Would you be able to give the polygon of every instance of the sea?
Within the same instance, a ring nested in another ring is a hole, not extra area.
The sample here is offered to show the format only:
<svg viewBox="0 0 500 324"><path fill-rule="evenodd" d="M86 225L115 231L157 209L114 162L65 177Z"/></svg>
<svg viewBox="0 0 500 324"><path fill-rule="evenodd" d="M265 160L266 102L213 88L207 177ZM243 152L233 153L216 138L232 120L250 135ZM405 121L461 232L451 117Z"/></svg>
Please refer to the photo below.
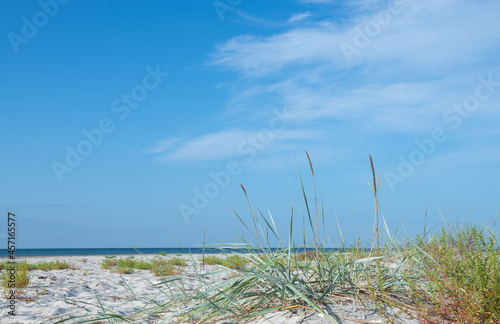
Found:
<svg viewBox="0 0 500 324"><path fill-rule="evenodd" d="M73 248L27 249L16 249L14 252L14 257L30 257L53 256L79 256L102 255L128 255L151 254L158 254L163 251L167 254L208 254L231 253L231 250L227 249L222 250L220 249L198 247L190 248L182 248L177 248ZM3 258L10 257L10 252L6 249L0 249L0 257ZM338 249L333 248L325 250L338 251ZM303 251L304 249L298 248L297 252ZM276 248L272 248L271 250L276 250ZM307 248L306 250L311 250L313 249Z"/></svg>
<svg viewBox="0 0 500 324"><path fill-rule="evenodd" d="M35 249L16 249L14 252L14 257L29 257L52 256L79 256L102 255L121 255L158 254L163 251L167 254L212 254L221 253L221 250L210 248L201 248L197 247L195 248L51 248L47 249L43 248ZM5 258L11 255L7 249L0 249L0 257Z"/></svg>

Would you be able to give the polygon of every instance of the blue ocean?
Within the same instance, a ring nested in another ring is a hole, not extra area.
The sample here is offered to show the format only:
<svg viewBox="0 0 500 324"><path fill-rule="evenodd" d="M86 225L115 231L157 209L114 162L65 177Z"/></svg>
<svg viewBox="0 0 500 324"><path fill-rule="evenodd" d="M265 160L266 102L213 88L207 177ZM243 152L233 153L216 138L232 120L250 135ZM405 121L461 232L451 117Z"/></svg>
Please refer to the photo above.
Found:
<svg viewBox="0 0 500 324"><path fill-rule="evenodd" d="M137 249L131 248L58 248L54 248L52 249L16 249L14 253L14 257L28 257L51 256L68 256L103 255L115 255L138 254L157 254L161 252L164 252L168 254L189 254L216 253L220 253L219 250L207 248L138 248ZM9 257L10 255L7 249L0 249L0 257Z"/></svg>
<svg viewBox="0 0 500 324"><path fill-rule="evenodd" d="M52 256L79 256L102 255L113 255L156 254L163 252L170 254L214 254L221 253L221 250L217 249L195 247L197 248L136 248L138 249L130 248L64 248L42 249L16 249L14 253L14 257L29 257ZM7 249L0 249L0 257L4 258L10 256ZM313 249L307 248L308 249L297 248L297 252L305 250L311 250ZM325 250L336 251L341 250L334 248L328 248ZM223 252L230 252L228 249Z"/></svg>

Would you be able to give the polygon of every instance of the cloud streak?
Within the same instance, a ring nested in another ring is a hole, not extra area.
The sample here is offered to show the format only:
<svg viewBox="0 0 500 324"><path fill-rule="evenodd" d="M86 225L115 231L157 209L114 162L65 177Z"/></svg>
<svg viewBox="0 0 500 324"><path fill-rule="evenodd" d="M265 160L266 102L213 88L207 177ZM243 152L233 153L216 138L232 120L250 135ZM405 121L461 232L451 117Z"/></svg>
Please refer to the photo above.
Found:
<svg viewBox="0 0 500 324"><path fill-rule="evenodd" d="M306 19L309 17L311 17L311 13L309 12L306 12L302 13L298 13L291 16L288 20L288 22L293 23L305 20Z"/></svg>
<svg viewBox="0 0 500 324"><path fill-rule="evenodd" d="M238 129L233 129L214 133L206 134L178 143L175 147L171 147L169 152L164 152L157 160L161 162L188 162L211 161L218 161L235 158L242 158L244 154L244 148L251 146L254 139L259 137L259 131L249 131ZM292 149L302 149L296 144L305 141L315 141L323 135L320 131L306 130L282 130L273 134L273 139L271 144L274 154Z"/></svg>
<svg viewBox="0 0 500 324"><path fill-rule="evenodd" d="M179 142L182 139L174 138L167 138L158 142L157 144L150 148L143 151L145 153L160 153L168 150L175 146L175 143Z"/></svg>
<svg viewBox="0 0 500 324"><path fill-rule="evenodd" d="M235 37L218 46L211 64L225 67L246 77L259 77L280 71L287 67L303 66L311 64L320 64L325 68L333 71L351 68L355 65L365 65L377 62L381 63L380 68L385 68L390 61L409 71L421 70L421 67L450 69L452 62L470 63L478 61L488 50L497 49L500 31L497 27L497 14L500 10L500 3L488 2L483 5L471 5L464 1L448 1L438 4L431 1L415 2L406 2L400 7L401 13L391 15L387 26L362 52L358 59L353 64L348 64L340 47L341 42L352 43L358 29L364 30L376 17L378 10L349 18L348 23L341 24L334 20L317 22L316 27L297 27L285 32L265 37L246 35Z"/></svg>

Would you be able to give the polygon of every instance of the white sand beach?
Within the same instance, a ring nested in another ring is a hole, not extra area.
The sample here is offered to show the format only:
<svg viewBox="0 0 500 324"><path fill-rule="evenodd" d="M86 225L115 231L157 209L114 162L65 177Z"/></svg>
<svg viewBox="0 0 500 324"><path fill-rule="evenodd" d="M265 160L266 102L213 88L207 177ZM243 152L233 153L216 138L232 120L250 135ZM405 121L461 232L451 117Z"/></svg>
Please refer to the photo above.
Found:
<svg viewBox="0 0 500 324"><path fill-rule="evenodd" d="M63 318L102 313L102 307L112 313L129 316L135 313L145 306L150 308L153 303L161 304L167 302L170 298L169 294L174 292L165 290L166 285L154 286L162 282L162 278L156 276L148 270L136 270L131 274L119 274L100 268L100 262L106 257L102 256L68 256L64 257L41 257L17 258L18 262L25 260L30 263L41 261L65 261L71 264L73 269L42 271L44 270L30 270L32 281L30 294L36 291L41 293L35 301L17 300L15 317L7 316L6 298L2 296L2 306L1 323L53 323ZM345 303L341 305L332 305L327 310L338 323L384 323L383 317L379 316L374 308L365 308L359 303ZM331 322L322 315L314 312L304 313L295 313L288 311L283 311L269 314L264 318L254 320L250 323L274 323L289 324L296 323L325 324ZM190 259L182 274L186 276L215 271L220 266L208 265L201 269L201 255L188 256L184 255L185 260ZM177 319L165 319L165 315L150 314L139 318L130 318L131 323L179 323ZM228 273L203 276L204 280L210 284L227 280ZM185 291L198 288L199 282L194 280L185 280ZM135 256L135 259L153 258L159 255ZM76 323L84 319L83 318L70 320L64 323ZM159 257L166 260L175 257L175 255L168 255ZM107 323L107 321L97 321L94 323ZM117 256L122 259L128 256Z"/></svg>

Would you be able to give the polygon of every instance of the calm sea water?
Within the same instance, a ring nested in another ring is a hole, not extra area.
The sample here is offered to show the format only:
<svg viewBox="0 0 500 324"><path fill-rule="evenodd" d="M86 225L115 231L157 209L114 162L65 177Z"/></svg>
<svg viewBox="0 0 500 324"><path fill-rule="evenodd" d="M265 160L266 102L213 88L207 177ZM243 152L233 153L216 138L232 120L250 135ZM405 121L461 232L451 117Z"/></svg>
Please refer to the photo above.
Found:
<svg viewBox="0 0 500 324"><path fill-rule="evenodd" d="M85 248L71 249L65 248L63 249L16 249L14 256L17 257L46 256L74 256L97 255L114 255L137 254L157 254L162 251L168 254L190 254L188 253L197 254L203 254L203 248L139 248L135 249L131 248ZM9 255L7 249L0 249L0 257L8 257ZM205 253L219 253L219 250L205 248Z"/></svg>
<svg viewBox="0 0 500 324"><path fill-rule="evenodd" d="M106 255L146 254L157 254L162 251L168 254L200 254L204 253L213 254L220 253L220 250L207 248L139 248L135 249L131 248L104 248L70 249L64 248L66 249L16 249L14 256L18 257L55 256L71 256ZM4 249L0 249L0 257L9 257L8 250ZM326 249L334 251L339 249Z"/></svg>

